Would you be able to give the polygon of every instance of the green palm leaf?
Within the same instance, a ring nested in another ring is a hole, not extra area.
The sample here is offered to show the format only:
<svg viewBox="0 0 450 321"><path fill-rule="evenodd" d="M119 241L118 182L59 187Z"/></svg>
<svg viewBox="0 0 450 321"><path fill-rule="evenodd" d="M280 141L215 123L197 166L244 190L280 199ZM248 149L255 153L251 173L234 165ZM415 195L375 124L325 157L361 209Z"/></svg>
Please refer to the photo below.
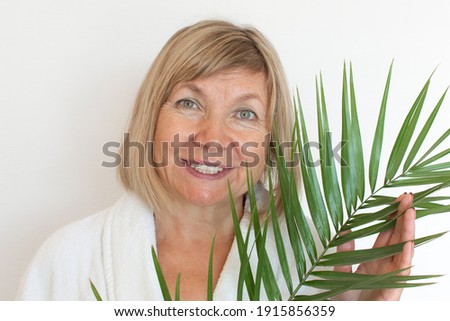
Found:
<svg viewBox="0 0 450 321"><path fill-rule="evenodd" d="M255 284L250 265L247 251L248 247L248 238L250 234L250 231L247 232L247 236L245 242L242 233L240 229L239 222L235 206L233 197L231 191L230 184L228 181L228 188L230 196L231 208L236 240L237 245L241 264L240 268L238 284L237 293L237 300L242 300L243 298L244 282L250 299L254 298L254 292Z"/></svg>
<svg viewBox="0 0 450 321"><path fill-rule="evenodd" d="M375 190L376 184L378 176L379 167L381 151L384 133L384 127L387 104L393 65L393 61L390 66L383 96L379 114L376 129L372 146L369 168L369 180L371 188L372 194Z"/></svg>
<svg viewBox="0 0 450 321"><path fill-rule="evenodd" d="M406 116L391 149L383 182L378 186L381 149L384 144L384 128L393 66L391 62L384 90L372 145L368 170L365 174L364 154L357 109L355 84L351 63L348 77L345 63L343 73L341 116L342 120L341 135L342 166L336 166L331 147L331 138L323 79L316 81L316 104L321 163L318 170L314 165L308 145L309 137L298 89L294 101L296 112L293 136L294 149L289 155L284 155L277 133L279 124L275 123L275 140L276 176L269 170L269 205L264 217L258 212L253 177L248 173L248 191L247 196L251 211L251 221L247 231L241 231L230 188L230 199L237 246L241 263L238 282L237 299L242 301L245 290L251 300L261 299L263 288L269 300L281 300L281 286L285 285L290 295L288 300L326 300L350 290L376 289L423 286L434 282L416 282L438 277L440 275L401 276L402 269L379 275L358 274L320 270L325 267L344 266L379 260L400 253L406 242L375 248L366 248L345 252L336 252L335 248L339 245L373 235L391 228L396 225L396 220L404 214L398 211L395 194L391 195L394 187L419 189L413 196L417 219L431 215L450 212L449 196L442 195L442 191L450 187L450 149L443 144L450 134L450 127L423 153L421 150L439 111L443 105L447 90L442 95L422 127L418 127L431 79L426 82ZM300 168L302 175L302 187L306 196L306 207L302 206L293 170L287 166L287 156L291 159L297 153L301 156ZM418 246L442 236L444 232L409 240ZM269 229L272 230L277 255L270 258L267 251ZM284 213L276 213L274 178L278 185ZM319 293L311 295L302 294L303 287L316 288ZM252 271L249 259L254 254L257 258L256 271ZM282 283L277 283L274 270L278 265ZM170 299L164 282L160 281L165 299ZM155 259L155 266L159 277L163 277ZM367 180L370 186L369 193L363 188ZM298 276L298 284L293 283L293 272ZM288 264L295 260L295 267ZM347 213L345 219L343 213L344 207ZM212 274L212 265L210 260L210 274ZM312 223L307 220L310 215Z"/></svg>
<svg viewBox="0 0 450 321"><path fill-rule="evenodd" d="M355 90L353 78L353 73L352 66L350 63L350 86L351 124L351 130L353 150L354 155L355 167L354 171L356 176L355 182L357 195L360 201L363 201L365 188L364 161L361 135L359 123L357 110Z"/></svg>
<svg viewBox="0 0 450 321"><path fill-rule="evenodd" d="M163 297L165 301L171 301L172 299L166 282L160 265L157 256L156 252L153 246L152 247L152 256L155 268L160 286Z"/></svg>
<svg viewBox="0 0 450 321"><path fill-rule="evenodd" d="M342 98L342 132L341 139L342 149L341 182L347 213L350 215L352 209L356 204L357 195L356 184L357 180L356 173L356 154L354 150L355 145L351 139L352 138L352 125L350 115L350 110L348 92L347 67L344 63Z"/></svg>
<svg viewBox="0 0 450 321"><path fill-rule="evenodd" d="M354 280L351 282L343 282L342 286L333 289L329 291L313 295L298 295L292 298L292 300L300 301L312 301L325 300L348 291L363 288L371 288L371 284L376 284L396 275L405 270L410 269L409 268L390 272L385 274L368 276L366 279ZM402 284L407 284L406 282ZM346 273L350 275L350 273Z"/></svg>
<svg viewBox="0 0 450 321"><path fill-rule="evenodd" d="M385 183L391 181L396 173L400 166L412 137L414 131L422 109L428 90L431 79L431 75L429 80L428 79L415 101L403 123L394 145L392 149L387 168L385 178Z"/></svg>
<svg viewBox="0 0 450 321"><path fill-rule="evenodd" d="M276 143L276 153L278 176L280 184L281 197L285 211L286 223L290 242L295 258L297 271L300 278L306 271L306 261L302 243L305 247L311 261L317 256L313 235L311 230L307 226L307 221L302 208L298 197L296 183L292 182L292 178L289 174L286 165L285 160L281 152L279 143ZM298 121L297 123L296 132L298 132Z"/></svg>
<svg viewBox="0 0 450 321"><path fill-rule="evenodd" d="M281 300L281 296L278 285L275 281L275 276L269 259L266 250L265 245L267 237L268 220L266 218L263 229L261 229L259 212L257 206L252 174L247 171L247 177L248 191L247 196L249 200L251 211L251 219L255 236L255 242L258 261L256 283L259 286L255 286L256 290L255 289L256 300L260 299L260 286L262 281L269 300Z"/></svg>
<svg viewBox="0 0 450 321"><path fill-rule="evenodd" d="M324 194L327 204L328 212L331 216L332 222L335 230L338 230L343 221L343 211L341 191L339 186L339 182L335 164L333 158L333 154L331 140L331 136L328 119L323 81L321 75L320 80L320 89L318 88L317 79L316 80L316 97L318 124L320 151L320 156L321 172Z"/></svg>
<svg viewBox="0 0 450 321"><path fill-rule="evenodd" d="M405 242L400 243L388 246L376 248L334 253L332 254L324 255L321 260L317 265L320 266L333 266L348 265L357 264L384 258L400 253L403 249ZM444 233L439 233L437 234L414 240L415 246L418 246L426 242L428 242L443 235Z"/></svg>
<svg viewBox="0 0 450 321"><path fill-rule="evenodd" d="M356 282L367 281L374 277L374 275L358 274L353 274L341 272L324 271L312 272L312 276L318 278L304 283L309 286L321 289L331 290L340 288L344 286L349 286ZM404 284L405 282L422 280L442 276L440 275L427 275L403 276L393 275L369 284L361 284L355 289L371 289L391 287L413 287L433 284L432 282L424 283L412 283Z"/></svg>
<svg viewBox="0 0 450 321"><path fill-rule="evenodd" d="M420 168L424 166L428 165L450 154L450 148L447 149L427 159L422 161L422 162L418 164L413 168Z"/></svg>
<svg viewBox="0 0 450 321"><path fill-rule="evenodd" d="M281 230L280 225L278 221L276 208L275 206L274 199L270 197L269 204L269 215L270 215L273 228L274 238L275 238L278 257L280 264L283 276L290 294L293 292L293 284L289 265L287 257L286 250L283 240L283 236ZM268 171L269 191L269 195L274 195L272 177L271 171Z"/></svg>
<svg viewBox="0 0 450 321"><path fill-rule="evenodd" d="M301 129L298 133L298 147L302 156L302 161L300 162L304 185L308 193L306 193L307 202L311 213L316 213L312 218L320 239L324 247L330 238L330 229L328 220L328 216L322 193L320 187L316 171L315 171L309 147L306 146L309 142L303 112L299 98L297 94L297 103L299 107Z"/></svg>
<svg viewBox="0 0 450 321"><path fill-rule="evenodd" d="M91 289L97 301L102 301L102 299L92 280L89 279Z"/></svg>
<svg viewBox="0 0 450 321"><path fill-rule="evenodd" d="M371 189L370 195L366 195L363 187L365 183L363 147L358 119L353 71L350 64L350 76L347 78L347 67L344 65L342 95L342 141L347 143L342 146L341 182L331 166L320 166L321 185L317 178L319 174L313 166L305 166L312 162L307 146L308 134L298 91L294 101L298 112L295 131L297 147L302 159L301 165L303 186L309 211L313 219L314 227L305 224L307 231L303 233L298 232L300 228L298 220L296 233L288 233L289 240L281 240L284 236L277 231L275 235L282 267L286 265L285 250L280 244L301 244L306 247L312 266L305 272L299 271L299 283L291 294L290 300L317 300L328 299L336 295L352 289L371 289L422 286L433 282L417 283L409 283L412 281L436 277L438 275L399 277L397 271L383 275L355 275L351 273L340 274L333 282L326 278L318 279L317 268L321 266L345 266L382 259L400 253L403 249L405 242L382 247L335 253L326 253L331 249L341 244L375 234L393 227L397 218L404 214L397 212L398 204L394 202L396 197L379 193L389 188L396 187L410 188L427 185L427 188L415 193L414 204L417 208L417 218L449 211L450 205L439 203L450 198L431 195L450 185L450 162L441 160L449 156L450 150L446 149L431 156L432 152L440 147L449 134L448 129L412 167L412 162L419 153L445 98L445 91L422 128L417 128L419 118L423 110L426 96L430 83L430 79L426 82L406 117L392 148L387 167L383 186L377 186L378 172L384 133L384 124L393 65L391 63L385 87L371 153L368 178ZM329 131L323 81L321 76L319 85L316 79L316 105L319 135L319 141L325 148L319 152L321 161L329 165L330 156L327 152L327 148L332 145L325 141ZM291 198L296 196L291 191L292 185L283 155L277 155L277 165L279 182L282 193L288 195L290 199L284 202L286 222L295 215L289 206L295 204L296 211L303 213L302 206ZM314 231L319 236L320 244L315 244L315 250L305 245L304 235L310 236ZM311 296L299 295L303 286L313 287L327 291ZM418 246L439 237L445 233L440 233L411 240ZM344 203L348 216L346 220L340 219L338 207ZM419 133L408 154L405 154L417 129ZM327 231L327 226L334 226L335 234ZM341 231L353 230L341 236ZM301 256L296 256L297 266L302 264L297 261ZM395 177L401 167L403 171ZM310 257L316 251L315 258ZM272 214L272 221L277 217Z"/></svg>
<svg viewBox="0 0 450 321"><path fill-rule="evenodd" d="M175 295L175 301L180 301L180 295L181 289L180 291L181 281L181 273L179 273L176 280Z"/></svg>
<svg viewBox="0 0 450 321"><path fill-rule="evenodd" d="M408 169L414 158L417 154L424 140L430 129L443 102L445 97L448 90L448 88L447 88L434 109L430 115L427 121L419 135L416 140L404 164L403 171L405 171Z"/></svg>
<svg viewBox="0 0 450 321"><path fill-rule="evenodd" d="M213 299L213 292L214 288L213 283L213 268L214 252L215 240L215 236L212 241L212 242L209 259L208 270L208 276L207 295L207 299L208 301L212 301Z"/></svg>

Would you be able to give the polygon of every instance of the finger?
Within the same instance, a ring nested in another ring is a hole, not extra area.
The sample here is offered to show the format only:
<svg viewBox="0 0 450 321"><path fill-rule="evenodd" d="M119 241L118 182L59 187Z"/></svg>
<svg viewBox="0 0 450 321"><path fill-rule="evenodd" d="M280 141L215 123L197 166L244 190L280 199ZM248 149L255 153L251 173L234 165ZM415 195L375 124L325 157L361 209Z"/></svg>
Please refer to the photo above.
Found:
<svg viewBox="0 0 450 321"><path fill-rule="evenodd" d="M399 205L396 211L388 216L388 219L392 219L395 218L400 215L404 212L410 207L412 206L413 200L413 194L411 193L406 193L406 192L402 194L393 202L395 203L399 203Z"/></svg>
<svg viewBox="0 0 450 321"><path fill-rule="evenodd" d="M413 242L409 241L404 244L403 249L401 253L396 256L401 257L401 259L398 266L391 265L391 271L402 269L406 269L398 274L399 275L404 276L408 276L410 273L410 268L412 263L413 249ZM403 292L403 288L389 288L385 289L381 289L375 297L370 297L364 299L366 300L375 300L390 301L399 300Z"/></svg>
<svg viewBox="0 0 450 321"><path fill-rule="evenodd" d="M386 246L390 244L390 241L394 232L394 228L390 228L389 230L384 231L380 233L379 234L374 243L373 247L376 248Z"/></svg>
<svg viewBox="0 0 450 321"><path fill-rule="evenodd" d="M413 194L411 193L401 194L400 203L397 211L400 215L401 214L407 210L408 208L412 207L413 203Z"/></svg>
<svg viewBox="0 0 450 321"><path fill-rule="evenodd" d="M405 243L402 252L396 256L401 257L399 265L394 267L395 270L402 269L407 269L398 274L404 276L408 276L410 273L410 268L412 263L413 249L413 242L410 241ZM399 300L402 294L404 288L391 288L387 289L383 289L379 299L385 301L390 301Z"/></svg>
<svg viewBox="0 0 450 321"><path fill-rule="evenodd" d="M410 275L410 271L411 272L409 268L412 266L412 262L414 250L414 246L412 241L407 241L409 242L406 242L403 248L403 250L400 256L401 258L399 262L399 269L404 269L408 268L408 269L400 273L400 275L406 275L404 276Z"/></svg>
<svg viewBox="0 0 450 321"><path fill-rule="evenodd" d="M395 225L394 232L392 235L391 240L389 241L389 245L396 244L402 241L403 232L404 228L405 216L407 210L412 206L413 202L413 194L411 193L405 193L407 194L403 194L399 197L400 201L400 202L396 215L400 217L398 217Z"/></svg>
<svg viewBox="0 0 450 321"><path fill-rule="evenodd" d="M394 232L389 243L392 244L396 244L402 242L413 240L415 236L415 222L416 212L414 208L410 208L400 217L397 220L394 230Z"/></svg>
<svg viewBox="0 0 450 321"><path fill-rule="evenodd" d="M351 241L337 246L337 252L341 252L352 251L355 249L355 241L353 240ZM344 272L349 273L353 272L352 267L352 265L347 265L349 266L335 266L333 270L333 271L340 272ZM351 230L350 230L340 233L341 236L351 232Z"/></svg>
<svg viewBox="0 0 450 321"><path fill-rule="evenodd" d="M395 227L392 228L386 231L381 232L378 236L373 246L375 248L390 245L396 243L392 241L400 239L396 237L392 240L393 235L401 230L402 224L401 215L395 223ZM405 192L396 199L394 203L400 203L396 211L389 216L389 219L392 219L396 217L400 214L400 215L405 211L412 205L413 195Z"/></svg>
<svg viewBox="0 0 450 321"><path fill-rule="evenodd" d="M416 213L415 209L410 208L412 209L408 209L403 218L403 227L402 234L400 237L399 242L406 242L406 244L409 244L408 247L412 247L405 253L405 250L401 253L395 256L393 262L400 268L404 268L411 265L412 261L412 257L414 253L414 246L413 241L415 238L415 223ZM408 265L404 265L406 261Z"/></svg>
<svg viewBox="0 0 450 321"><path fill-rule="evenodd" d="M394 203L398 203L402 201L401 200L409 193L405 192L399 196L394 202Z"/></svg>
<svg viewBox="0 0 450 321"><path fill-rule="evenodd" d="M379 234L374 244L373 248L380 247L395 244L408 241L414 240L415 236L415 220L416 214L415 209L411 208L406 211L404 215L397 219L396 226L393 228L383 232ZM398 256L394 256L392 260L398 265L400 259Z"/></svg>
<svg viewBox="0 0 450 321"><path fill-rule="evenodd" d="M375 260L373 260L368 262L362 263L356 269L355 273L362 274L379 274L380 269L386 264L392 264L393 256ZM387 246L386 242L388 242L393 232L393 229L390 229L379 234L372 248Z"/></svg>
<svg viewBox="0 0 450 321"><path fill-rule="evenodd" d="M415 236L415 228L416 210L413 208L409 208L403 216L403 231L401 239L402 243L403 242L414 240Z"/></svg>

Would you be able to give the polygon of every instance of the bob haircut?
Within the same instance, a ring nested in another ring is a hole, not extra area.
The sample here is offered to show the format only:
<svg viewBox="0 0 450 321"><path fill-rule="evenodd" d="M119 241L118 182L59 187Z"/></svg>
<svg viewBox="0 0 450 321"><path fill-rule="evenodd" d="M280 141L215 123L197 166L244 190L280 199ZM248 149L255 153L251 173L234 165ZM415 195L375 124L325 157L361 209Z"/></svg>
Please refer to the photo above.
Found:
<svg viewBox="0 0 450 321"><path fill-rule="evenodd" d="M240 68L255 72L262 72L266 75L269 103L266 122L271 134L271 142L275 136L274 121L278 124L278 138L280 142L291 141L294 125L294 111L284 72L278 56L272 44L257 30L251 27L240 27L222 20L205 20L181 29L170 38L154 61L138 92L128 128L128 139L120 147L121 162L118 172L120 180L126 189L137 194L157 212L162 211L170 202L170 196L157 173L156 169L147 162L142 166L142 150L127 145L131 142L143 145L145 157L153 157L152 145L146 142L154 142L156 124L161 106L165 103L174 87L179 83L209 76L224 71ZM282 203L278 184L274 182L275 202L278 210L282 210ZM276 168L267 167L261 178L262 181L267 180L269 169L276 173ZM298 181L298 168L293 168L296 172L295 176ZM276 181L276 175L272 175L272 179Z"/></svg>

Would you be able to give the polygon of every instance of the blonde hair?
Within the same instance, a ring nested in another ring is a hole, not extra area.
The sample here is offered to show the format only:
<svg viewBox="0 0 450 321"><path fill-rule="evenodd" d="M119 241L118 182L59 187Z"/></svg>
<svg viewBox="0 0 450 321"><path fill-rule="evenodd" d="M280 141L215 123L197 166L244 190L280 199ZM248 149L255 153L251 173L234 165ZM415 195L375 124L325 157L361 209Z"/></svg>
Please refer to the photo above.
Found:
<svg viewBox="0 0 450 321"><path fill-rule="evenodd" d="M294 119L292 103L283 69L276 51L268 40L257 30L251 27L240 27L225 21L213 20L205 20L184 28L175 33L168 41L156 58L146 76L138 92L128 129L129 141L137 142L144 145L146 157L152 157L153 153L151 145L146 144L154 141L155 130L160 108L166 101L175 85L184 81L189 81L232 69L241 68L256 72L263 72L267 78L269 101L267 117L267 125L274 139L274 121L278 122L278 133L279 141L291 141ZM170 204L169 196L154 167L150 166L142 166L142 159L141 150L133 149L129 151L129 166L124 166L124 150L126 146L122 143L120 153L122 161L119 167L118 172L121 182L126 189L134 192L150 205L157 212L164 208L164 204ZM276 206L281 209L281 199L277 184L274 184ZM262 179L267 178L267 171L271 169L267 167Z"/></svg>

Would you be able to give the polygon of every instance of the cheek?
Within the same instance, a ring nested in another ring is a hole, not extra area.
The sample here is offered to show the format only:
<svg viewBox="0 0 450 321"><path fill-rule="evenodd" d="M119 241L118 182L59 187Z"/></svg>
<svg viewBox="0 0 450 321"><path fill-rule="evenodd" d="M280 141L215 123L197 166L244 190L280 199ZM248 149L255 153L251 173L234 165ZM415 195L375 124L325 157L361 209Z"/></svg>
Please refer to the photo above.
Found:
<svg viewBox="0 0 450 321"><path fill-rule="evenodd" d="M165 151L167 143L166 144L169 135L168 134L167 130L160 126L157 126L155 132L154 140L153 145L153 152L155 160L160 161L165 153Z"/></svg>
<svg viewBox="0 0 450 321"><path fill-rule="evenodd" d="M154 161L166 164L170 167L174 166L183 167L181 160L191 155L191 150L194 150L197 155L198 149L191 147L190 143L187 143L192 140L191 136L195 131L195 127L191 126L189 123L181 121L178 119L171 118L171 121L163 121L159 123L156 128L154 143Z"/></svg>
<svg viewBox="0 0 450 321"><path fill-rule="evenodd" d="M247 161L248 167L258 172L261 171L265 167L267 150L266 145L267 133L263 132L256 135L252 135L247 137L243 140L241 142L239 151L240 155L241 163L245 169L246 166L245 163Z"/></svg>
<svg viewBox="0 0 450 321"><path fill-rule="evenodd" d="M179 137L179 140L184 139L185 142L188 136L196 131L196 122L183 116L178 113L164 110L162 110L159 117L156 126L155 141L157 137L164 140L168 141L173 142L176 137Z"/></svg>
<svg viewBox="0 0 450 321"><path fill-rule="evenodd" d="M163 142L168 142L169 144L174 141L174 140L177 135L181 136L185 129L186 125L182 120L178 118L172 113L163 109L161 111L156 124L155 135L155 140L154 138L156 144L160 144Z"/></svg>
<svg viewBox="0 0 450 321"><path fill-rule="evenodd" d="M263 159L262 158L264 153L263 152L261 146L259 146L259 143L253 142L247 142L243 143L240 149L240 153L241 153L240 157L242 162L247 162L249 167L251 168L256 167L260 164ZM241 164L244 165L245 167L245 164Z"/></svg>
<svg viewBox="0 0 450 321"><path fill-rule="evenodd" d="M155 140L159 139L162 140L167 140L171 135L172 137L176 128L175 126L176 122L170 120L174 117L168 112L164 109L162 109L157 120L155 134Z"/></svg>

